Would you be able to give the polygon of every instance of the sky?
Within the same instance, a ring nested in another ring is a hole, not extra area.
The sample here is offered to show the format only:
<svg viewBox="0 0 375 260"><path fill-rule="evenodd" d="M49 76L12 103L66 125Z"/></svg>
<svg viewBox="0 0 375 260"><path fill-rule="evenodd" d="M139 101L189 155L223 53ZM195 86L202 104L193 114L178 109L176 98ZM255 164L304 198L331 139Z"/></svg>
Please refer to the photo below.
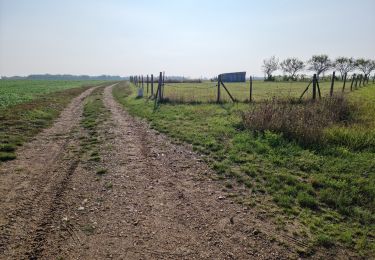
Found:
<svg viewBox="0 0 375 260"><path fill-rule="evenodd" d="M210 77L226 72L245 71L250 75L263 76L261 67L264 59L274 55L282 60L288 57L297 57L305 61L315 54L327 54L332 58L340 56L375 58L375 0L177 0L63 0L0 0L0 76L7 76L37 74L80 74L95 75L108 74L113 75L156 74L161 71L165 71L167 75L178 75L190 77Z"/></svg>

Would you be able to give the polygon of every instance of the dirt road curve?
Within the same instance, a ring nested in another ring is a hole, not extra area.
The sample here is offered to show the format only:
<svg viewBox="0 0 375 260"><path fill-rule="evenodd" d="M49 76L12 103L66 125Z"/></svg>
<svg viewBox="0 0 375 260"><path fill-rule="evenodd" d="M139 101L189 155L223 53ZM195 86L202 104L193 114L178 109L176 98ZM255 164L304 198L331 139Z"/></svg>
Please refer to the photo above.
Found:
<svg viewBox="0 0 375 260"><path fill-rule="evenodd" d="M101 166L109 171L100 178L79 153L83 130L79 124L84 98L90 94L90 89L73 101L54 125L21 149L16 160L2 165L0 172L0 259L281 259L289 257L292 253L280 246L264 233L257 230L251 210L232 202L222 191L223 185L210 179L210 171L197 155L184 146L173 145L166 137L150 129L147 124L131 117L112 98L112 85L104 89L103 99L110 116L98 129L101 140Z"/></svg>

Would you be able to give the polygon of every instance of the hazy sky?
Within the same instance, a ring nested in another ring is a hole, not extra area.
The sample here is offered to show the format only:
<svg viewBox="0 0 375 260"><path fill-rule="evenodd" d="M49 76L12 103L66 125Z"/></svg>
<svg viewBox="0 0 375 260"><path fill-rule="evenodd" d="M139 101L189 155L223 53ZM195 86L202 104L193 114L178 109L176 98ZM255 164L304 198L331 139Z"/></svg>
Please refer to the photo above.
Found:
<svg viewBox="0 0 375 260"><path fill-rule="evenodd" d="M263 59L275 55L281 59L291 56L295 56L306 60L313 54L325 53L333 57L342 55L375 59L375 0L255 0L125 0L0 0L0 75L10 76L40 73L63 74L109 74L122 75L156 73L165 70L167 75L202 76L212 76L222 72L243 71L253 75L262 75L261 66Z"/></svg>

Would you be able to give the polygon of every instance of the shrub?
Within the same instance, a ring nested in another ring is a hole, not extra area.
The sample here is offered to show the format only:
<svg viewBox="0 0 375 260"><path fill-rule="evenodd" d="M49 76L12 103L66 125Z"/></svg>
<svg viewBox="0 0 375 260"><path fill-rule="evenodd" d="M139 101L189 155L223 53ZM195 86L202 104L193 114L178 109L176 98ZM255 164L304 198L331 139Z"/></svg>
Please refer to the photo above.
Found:
<svg viewBox="0 0 375 260"><path fill-rule="evenodd" d="M316 209L318 208L318 204L316 199L312 196L304 192L300 192L297 197L297 200L301 207L304 207L312 209Z"/></svg>
<svg viewBox="0 0 375 260"><path fill-rule="evenodd" d="M254 108L243 113L242 117L245 128L256 131L265 132L268 130L274 132L281 133L284 137L297 140L301 145L308 145L319 144L324 141L323 134L324 128L339 122L345 122L350 120L350 112L352 108L346 100L342 97L335 97L333 98L326 98L316 102L310 101L284 100L273 99L257 104Z"/></svg>
<svg viewBox="0 0 375 260"><path fill-rule="evenodd" d="M280 194L274 197L274 199L275 203L280 206L286 208L291 208L293 206L294 202L293 198L291 196L283 194Z"/></svg>
<svg viewBox="0 0 375 260"><path fill-rule="evenodd" d="M318 235L316 239L316 243L318 246L322 246L328 248L332 247L334 244L334 240L330 236L323 234L319 235Z"/></svg>

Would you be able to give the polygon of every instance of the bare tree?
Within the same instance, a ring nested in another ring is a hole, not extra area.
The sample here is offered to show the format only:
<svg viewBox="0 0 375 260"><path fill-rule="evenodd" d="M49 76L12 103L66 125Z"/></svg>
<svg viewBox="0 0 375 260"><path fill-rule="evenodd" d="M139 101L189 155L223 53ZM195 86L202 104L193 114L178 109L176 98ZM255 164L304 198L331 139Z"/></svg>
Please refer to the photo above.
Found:
<svg viewBox="0 0 375 260"><path fill-rule="evenodd" d="M366 59L360 58L362 59L357 59L355 63L357 68L364 73L365 77L369 77L371 73L371 72L375 70L375 62L374 60Z"/></svg>
<svg viewBox="0 0 375 260"><path fill-rule="evenodd" d="M263 60L263 65L262 67L264 72L266 76L266 80L271 80L273 79L272 74L278 69L278 65L279 61L275 56L273 56L269 59L267 59Z"/></svg>
<svg viewBox="0 0 375 260"><path fill-rule="evenodd" d="M321 55L313 55L311 59L307 62L310 66L307 68L312 71L316 72L317 76L318 76L328 70L332 67L332 63L328 56L323 54Z"/></svg>
<svg viewBox="0 0 375 260"><path fill-rule="evenodd" d="M292 80L296 80L297 72L302 70L305 66L303 61L302 61L297 58L288 58L286 59L280 63L280 66L284 73L289 74L289 75Z"/></svg>
<svg viewBox="0 0 375 260"><path fill-rule="evenodd" d="M334 63L334 67L340 72L342 81L344 79L344 75L349 72L354 70L356 65L355 61L353 58L341 57L337 57Z"/></svg>

